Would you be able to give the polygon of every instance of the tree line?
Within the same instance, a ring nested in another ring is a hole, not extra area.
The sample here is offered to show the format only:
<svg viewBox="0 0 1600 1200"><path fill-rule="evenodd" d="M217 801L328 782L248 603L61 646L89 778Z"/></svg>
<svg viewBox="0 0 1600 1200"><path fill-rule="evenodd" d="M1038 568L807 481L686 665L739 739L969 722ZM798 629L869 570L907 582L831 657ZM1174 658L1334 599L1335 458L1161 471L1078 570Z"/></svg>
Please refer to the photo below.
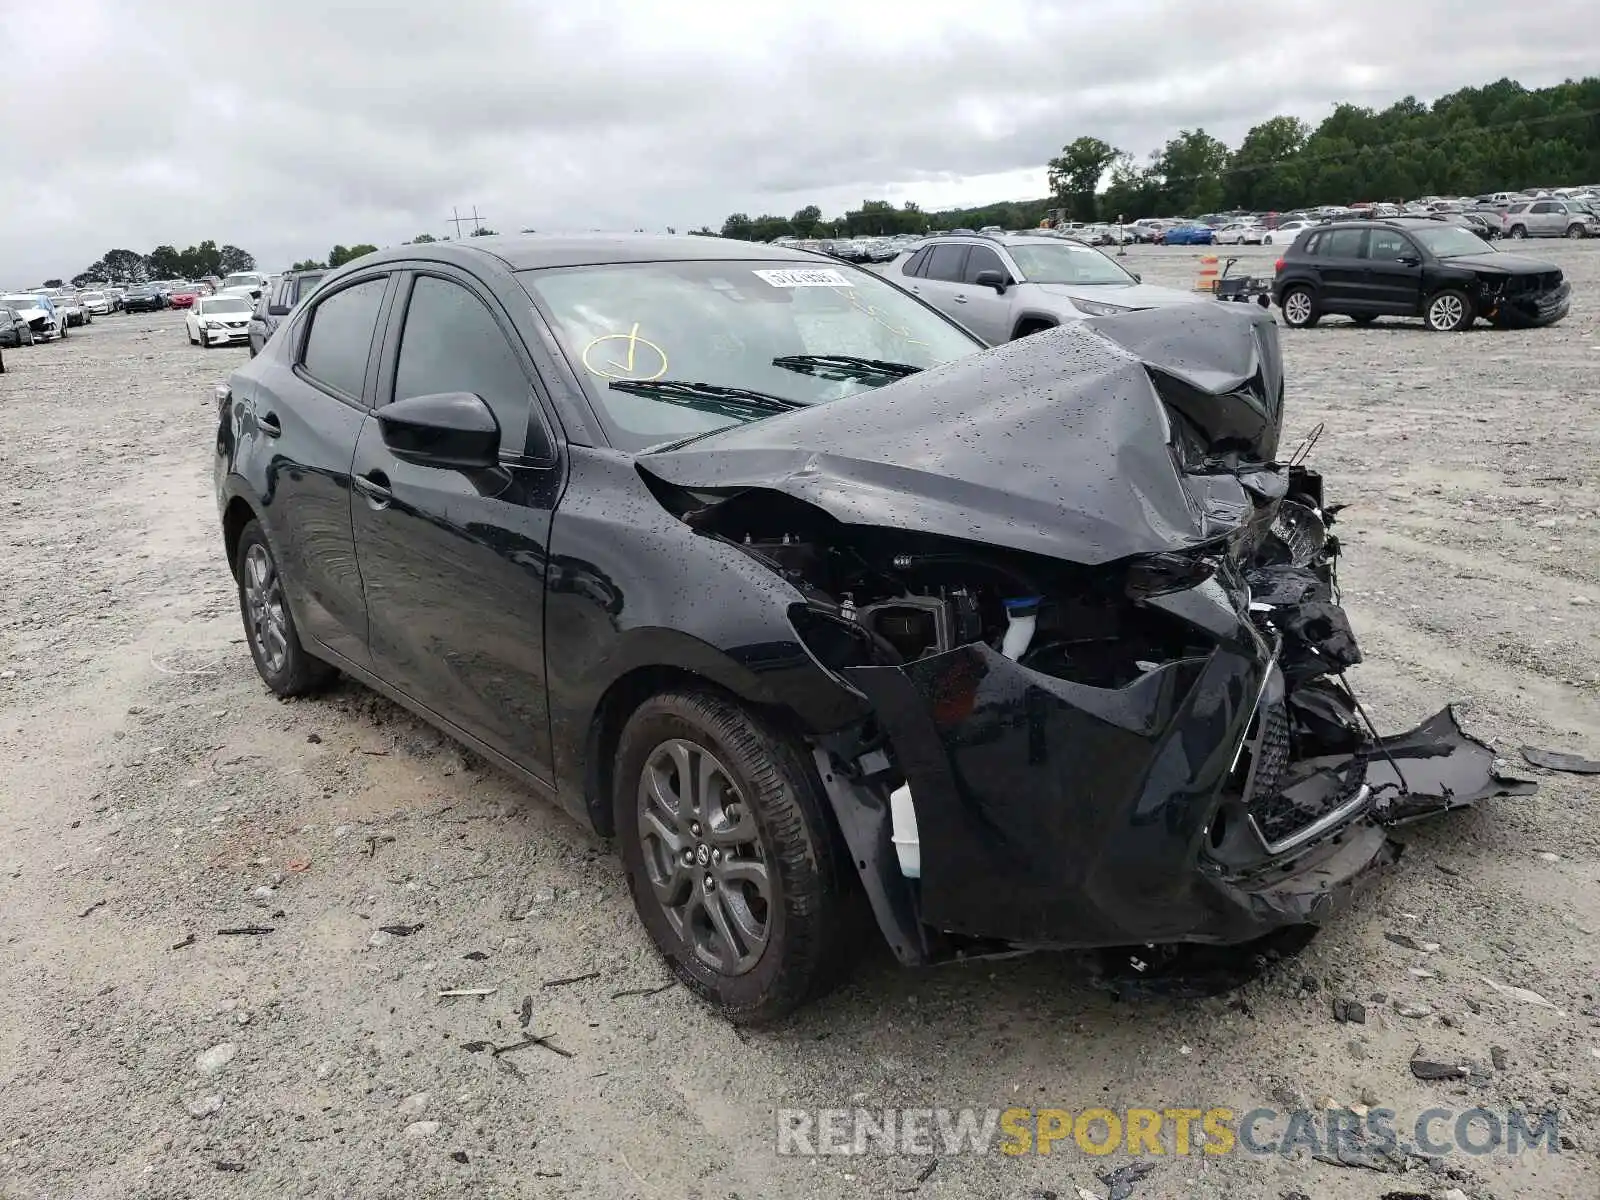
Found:
<svg viewBox="0 0 1600 1200"><path fill-rule="evenodd" d="M1428 105L1408 96L1381 110L1341 103L1315 128L1293 116L1277 115L1251 128L1235 149L1200 128L1184 129L1140 163L1132 154L1093 135L1077 136L1046 164L1051 195L1035 200L926 212L909 202L898 208L883 200L865 200L860 208L826 220L814 204L789 216L732 214L723 223L720 236L750 240L923 233L932 228L1033 227L1053 213L1088 222L1228 211L1283 211L1325 204L1411 199L1424 195L1475 195L1494 191L1600 182L1600 75L1530 90L1509 79L1453 92ZM719 232L703 226L698 235Z"/></svg>
<svg viewBox="0 0 1600 1200"><path fill-rule="evenodd" d="M378 247L371 244L359 244L348 247L336 243L323 261L308 259L296 262L289 267L292 271L335 269L355 259L377 251ZM439 238L424 232L403 243L407 245L418 244L428 244L451 240L447 238ZM497 231L480 225L467 236L473 237L494 236ZM529 228L522 232L535 232Z"/></svg>
<svg viewBox="0 0 1600 1200"><path fill-rule="evenodd" d="M82 287L91 283L129 285L164 279L198 279L209 275L218 276L255 269L256 261L251 254L233 245L217 246L214 240L207 240L181 251L170 245L160 245L145 255L126 249L111 249L70 280L73 287ZM45 281L46 286L62 286L59 281Z"/></svg>

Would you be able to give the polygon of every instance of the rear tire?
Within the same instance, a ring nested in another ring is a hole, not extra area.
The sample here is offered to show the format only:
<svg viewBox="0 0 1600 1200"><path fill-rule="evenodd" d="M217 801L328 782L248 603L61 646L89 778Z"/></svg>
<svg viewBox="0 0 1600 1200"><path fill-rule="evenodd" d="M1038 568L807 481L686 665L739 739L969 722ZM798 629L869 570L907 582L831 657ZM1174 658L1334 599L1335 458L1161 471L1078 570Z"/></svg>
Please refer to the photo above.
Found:
<svg viewBox="0 0 1600 1200"><path fill-rule="evenodd" d="M1281 310L1286 324L1292 328L1309 328L1316 325L1321 315L1314 293L1310 287L1303 285L1292 285L1284 291L1281 301Z"/></svg>
<svg viewBox="0 0 1600 1200"><path fill-rule="evenodd" d="M249 648L259 674L272 692L282 699L309 694L323 687L337 675L334 668L310 655L301 644L284 592L276 560L259 521L251 519L241 532L236 554L235 567L241 611Z"/></svg>
<svg viewBox="0 0 1600 1200"><path fill-rule="evenodd" d="M1469 296L1459 289L1444 289L1429 298L1424 314L1425 323L1430 330L1436 332L1456 332L1464 330L1472 324L1474 317L1473 305Z"/></svg>
<svg viewBox="0 0 1600 1200"><path fill-rule="evenodd" d="M685 690L658 694L645 701L628 720L616 748L613 805L622 858L637 911L657 948L682 984L738 1025L774 1021L828 989L845 965L852 927L846 902L849 862L839 856L822 788L800 746L730 698L707 691Z"/></svg>

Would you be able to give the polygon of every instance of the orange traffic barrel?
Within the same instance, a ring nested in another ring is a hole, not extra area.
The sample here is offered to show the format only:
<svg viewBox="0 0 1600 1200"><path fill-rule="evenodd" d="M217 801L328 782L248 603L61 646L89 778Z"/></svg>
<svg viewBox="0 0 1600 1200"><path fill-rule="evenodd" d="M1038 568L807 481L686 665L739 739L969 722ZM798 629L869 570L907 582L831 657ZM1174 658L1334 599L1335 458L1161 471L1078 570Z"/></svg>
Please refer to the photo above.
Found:
<svg viewBox="0 0 1600 1200"><path fill-rule="evenodd" d="M1193 290L1205 292L1214 292L1219 274L1219 259L1217 255L1212 254L1200 256L1200 269Z"/></svg>

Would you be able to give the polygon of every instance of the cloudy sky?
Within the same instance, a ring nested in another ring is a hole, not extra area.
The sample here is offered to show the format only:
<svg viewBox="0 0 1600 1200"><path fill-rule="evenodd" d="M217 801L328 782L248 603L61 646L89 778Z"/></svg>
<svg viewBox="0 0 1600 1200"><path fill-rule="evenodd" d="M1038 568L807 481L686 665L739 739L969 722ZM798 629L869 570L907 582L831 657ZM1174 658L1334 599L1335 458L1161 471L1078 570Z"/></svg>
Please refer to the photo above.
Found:
<svg viewBox="0 0 1600 1200"><path fill-rule="evenodd" d="M1316 121L1339 99L1381 105L1409 92L1423 98L1508 75L1536 87L1600 68L1600 27L1592 0L1224 0L969 0L626 3L614 0L247 0L239 4L181 4L168 0L1 0L0 72L9 100L0 153L0 282L10 285L75 274L109 247L187 246L206 238L244 246L272 270L340 243L395 244L423 231L447 235L452 206L478 207L495 230L718 226L729 211L789 213L811 201L833 214L873 196L937 206L1044 195L1044 161L1072 137L1091 132L1142 157L1182 127L1202 126L1233 144L1252 123L1284 111Z"/></svg>

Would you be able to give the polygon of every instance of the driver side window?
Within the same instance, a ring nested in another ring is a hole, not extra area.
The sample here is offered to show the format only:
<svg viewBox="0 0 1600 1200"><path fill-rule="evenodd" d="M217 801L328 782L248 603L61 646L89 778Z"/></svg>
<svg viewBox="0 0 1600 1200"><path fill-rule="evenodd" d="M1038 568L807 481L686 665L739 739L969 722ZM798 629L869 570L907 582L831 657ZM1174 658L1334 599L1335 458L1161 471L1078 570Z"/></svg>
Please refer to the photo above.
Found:
<svg viewBox="0 0 1600 1200"><path fill-rule="evenodd" d="M1396 261L1407 256L1420 257L1413 243L1403 234L1395 230L1374 228L1370 233L1367 249L1367 257L1372 260L1385 261Z"/></svg>

